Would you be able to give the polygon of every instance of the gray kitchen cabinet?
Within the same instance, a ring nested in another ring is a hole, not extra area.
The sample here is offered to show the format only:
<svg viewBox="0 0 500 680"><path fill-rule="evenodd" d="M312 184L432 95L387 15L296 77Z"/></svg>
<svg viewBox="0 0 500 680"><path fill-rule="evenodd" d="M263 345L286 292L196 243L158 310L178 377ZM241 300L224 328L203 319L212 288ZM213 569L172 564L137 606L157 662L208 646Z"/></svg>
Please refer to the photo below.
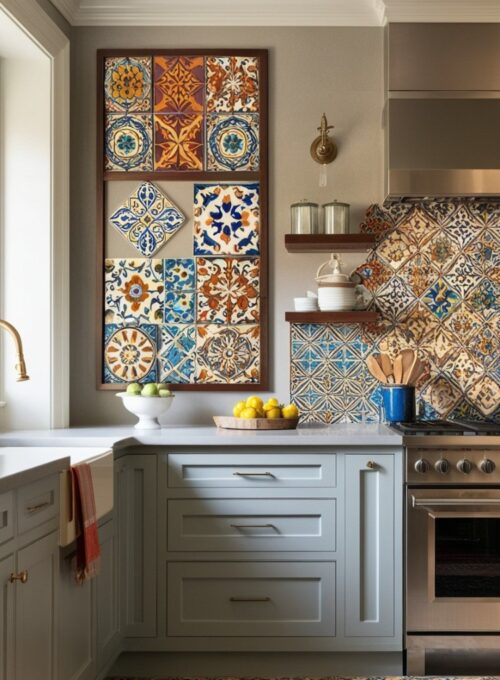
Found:
<svg viewBox="0 0 500 680"><path fill-rule="evenodd" d="M10 576L15 570L15 560L14 555L10 554L0 561L0 680L11 680L14 676L13 666L14 660L14 598L13 585L10 581Z"/></svg>
<svg viewBox="0 0 500 680"><path fill-rule="evenodd" d="M102 671L113 659L119 650L120 644L119 599L118 574L118 549L117 534L115 530L115 522L111 520L100 527L99 532L101 551L100 566L99 573L95 580L96 602L96 631L97 667Z"/></svg>
<svg viewBox="0 0 500 680"><path fill-rule="evenodd" d="M389 453L371 454L367 451L366 455L345 455L345 637L401 639L402 579L402 537L401 533L402 493L401 465L396 463L396 455Z"/></svg>
<svg viewBox="0 0 500 680"><path fill-rule="evenodd" d="M15 605L14 677L18 680L34 679L39 680L53 680L57 677L55 658L55 629L57 605L58 547L58 532L54 531L19 550L17 554L17 574L25 573L27 577L25 582L18 580L13 584Z"/></svg>
<svg viewBox="0 0 500 680"><path fill-rule="evenodd" d="M117 506L119 552L120 624L121 633L127 637L154 637L156 633L156 547L157 507L156 501L157 475L157 454L144 454L142 455L127 455L116 461L117 479Z"/></svg>

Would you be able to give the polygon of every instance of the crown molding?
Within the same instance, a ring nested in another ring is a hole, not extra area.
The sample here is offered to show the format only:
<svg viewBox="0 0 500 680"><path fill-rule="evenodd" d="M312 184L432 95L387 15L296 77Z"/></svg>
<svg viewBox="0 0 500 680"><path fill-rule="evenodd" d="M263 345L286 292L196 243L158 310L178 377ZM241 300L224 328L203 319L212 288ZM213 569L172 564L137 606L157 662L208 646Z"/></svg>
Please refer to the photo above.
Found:
<svg viewBox="0 0 500 680"><path fill-rule="evenodd" d="M500 22L500 0L381 0L385 5L386 18L388 22L401 22L472 23L481 23Z"/></svg>

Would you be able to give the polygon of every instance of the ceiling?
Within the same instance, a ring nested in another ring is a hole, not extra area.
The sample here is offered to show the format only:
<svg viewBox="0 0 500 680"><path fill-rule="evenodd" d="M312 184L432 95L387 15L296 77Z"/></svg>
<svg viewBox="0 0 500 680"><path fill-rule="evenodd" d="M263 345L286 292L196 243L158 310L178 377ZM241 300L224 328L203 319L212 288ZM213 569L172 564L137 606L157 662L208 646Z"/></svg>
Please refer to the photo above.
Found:
<svg viewBox="0 0 500 680"><path fill-rule="evenodd" d="M244 26L380 26L388 22L500 22L500 0L248 0L244 2L240 0L50 0L72 25L105 25Z"/></svg>

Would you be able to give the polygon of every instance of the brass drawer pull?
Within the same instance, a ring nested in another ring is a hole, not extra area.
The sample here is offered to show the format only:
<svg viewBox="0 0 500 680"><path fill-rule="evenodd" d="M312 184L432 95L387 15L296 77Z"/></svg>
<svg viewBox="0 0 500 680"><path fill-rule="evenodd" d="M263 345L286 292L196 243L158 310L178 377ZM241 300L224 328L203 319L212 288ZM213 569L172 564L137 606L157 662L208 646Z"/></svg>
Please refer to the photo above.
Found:
<svg viewBox="0 0 500 680"><path fill-rule="evenodd" d="M273 524L230 524L230 527L237 529L256 528L269 528L276 529L276 526Z"/></svg>
<svg viewBox="0 0 500 680"><path fill-rule="evenodd" d="M231 597L228 599L232 602L244 602L248 603L253 602L267 602L271 601L271 597L253 598Z"/></svg>
<svg viewBox="0 0 500 680"><path fill-rule="evenodd" d="M371 460L370 460L366 463L366 467L373 470L373 469L377 469L378 465L377 463Z"/></svg>
<svg viewBox="0 0 500 680"><path fill-rule="evenodd" d="M259 476L274 477L274 475L270 472L233 472L233 475L238 476Z"/></svg>
<svg viewBox="0 0 500 680"><path fill-rule="evenodd" d="M51 505L51 501L46 501L35 505L29 506L26 508L29 513L33 513Z"/></svg>
<svg viewBox="0 0 500 680"><path fill-rule="evenodd" d="M14 583L15 581L19 581L23 584L25 584L28 580L28 572L25 570L17 574L13 573L12 572L9 578L10 583Z"/></svg>

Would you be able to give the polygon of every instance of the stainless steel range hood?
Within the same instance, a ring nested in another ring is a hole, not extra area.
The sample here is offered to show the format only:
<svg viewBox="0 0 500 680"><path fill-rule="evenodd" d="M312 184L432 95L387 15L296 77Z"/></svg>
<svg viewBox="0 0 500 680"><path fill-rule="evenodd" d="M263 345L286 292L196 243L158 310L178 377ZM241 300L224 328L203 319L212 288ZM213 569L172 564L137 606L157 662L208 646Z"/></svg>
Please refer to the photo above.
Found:
<svg viewBox="0 0 500 680"><path fill-rule="evenodd" d="M389 200L404 197L476 196L500 196L500 24L389 24L388 29L388 51L386 124L387 196Z"/></svg>

